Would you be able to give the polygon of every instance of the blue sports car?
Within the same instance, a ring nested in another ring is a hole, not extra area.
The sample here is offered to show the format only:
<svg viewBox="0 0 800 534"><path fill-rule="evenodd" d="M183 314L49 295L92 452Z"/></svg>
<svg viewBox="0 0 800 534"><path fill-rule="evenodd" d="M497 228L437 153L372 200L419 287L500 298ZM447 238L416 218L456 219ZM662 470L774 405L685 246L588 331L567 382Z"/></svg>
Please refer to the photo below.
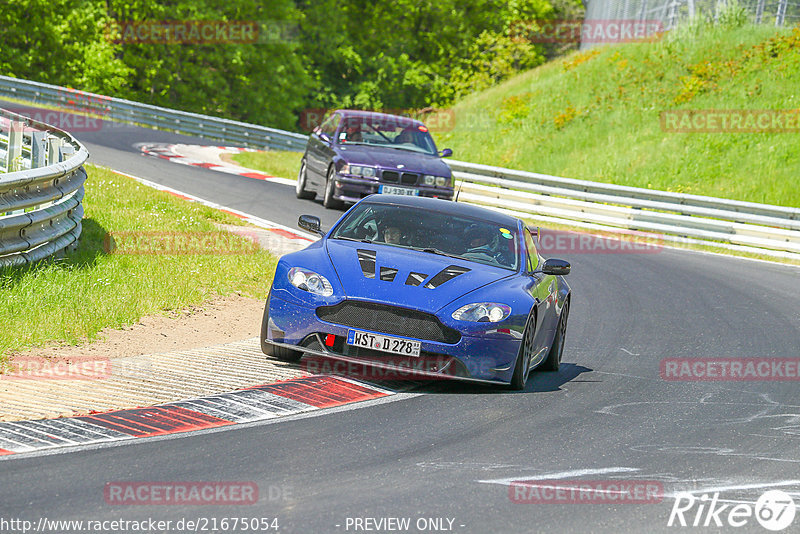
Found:
<svg viewBox="0 0 800 534"><path fill-rule="evenodd" d="M351 207L328 232L321 231L318 217L302 215L298 225L323 237L303 250L281 257L265 307L260 338L263 353L285 360L298 361L305 352L391 369L414 370L417 375L510 384L515 389L523 389L530 369L557 371L562 357L571 292L564 278L571 266L563 260L541 258L536 250L534 234L521 220L476 206L429 198L392 195L370 195Z"/></svg>

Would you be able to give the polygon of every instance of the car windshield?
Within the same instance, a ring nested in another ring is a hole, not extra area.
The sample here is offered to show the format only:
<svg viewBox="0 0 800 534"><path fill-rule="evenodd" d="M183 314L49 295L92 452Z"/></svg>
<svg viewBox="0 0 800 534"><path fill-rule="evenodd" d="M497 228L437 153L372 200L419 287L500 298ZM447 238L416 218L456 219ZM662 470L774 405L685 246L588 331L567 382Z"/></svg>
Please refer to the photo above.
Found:
<svg viewBox="0 0 800 534"><path fill-rule="evenodd" d="M518 237L517 228L481 220L412 207L362 202L349 211L331 234L330 239L353 240L418 250L513 270L518 270Z"/></svg>
<svg viewBox="0 0 800 534"><path fill-rule="evenodd" d="M338 144L349 145L356 144L377 146L433 155L437 153L435 144L426 127L406 118L397 116L352 116L343 118L337 138Z"/></svg>

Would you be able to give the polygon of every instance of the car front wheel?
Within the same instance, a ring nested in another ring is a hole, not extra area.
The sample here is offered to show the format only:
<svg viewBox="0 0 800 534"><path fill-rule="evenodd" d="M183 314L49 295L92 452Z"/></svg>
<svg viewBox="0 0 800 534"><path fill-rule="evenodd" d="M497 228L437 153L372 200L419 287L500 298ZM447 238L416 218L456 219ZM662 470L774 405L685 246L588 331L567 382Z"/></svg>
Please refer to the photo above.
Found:
<svg viewBox="0 0 800 534"><path fill-rule="evenodd" d="M296 362L300 360L303 354L303 351L293 350L285 347L274 345L267 341L267 332L269 320L269 311L270 297L268 296L263 314L261 331L260 336L260 343L262 352L268 356L272 356L281 360L289 362Z"/></svg>
<svg viewBox="0 0 800 534"><path fill-rule="evenodd" d="M334 198L335 182L335 171L334 167L331 167L328 174L323 202L323 206L328 209L341 209L343 205L343 202Z"/></svg>
<svg viewBox="0 0 800 534"><path fill-rule="evenodd" d="M535 318L535 314L531 313L523 333L523 337L511 381L509 385L512 390L520 390L524 389L528 376L530 364L534 349L535 327L536 323Z"/></svg>
<svg viewBox="0 0 800 534"><path fill-rule="evenodd" d="M312 199L316 196L315 192L306 190L307 180L307 167L304 159L301 163L301 167L298 176L296 187L296 197L299 199Z"/></svg>
<svg viewBox="0 0 800 534"><path fill-rule="evenodd" d="M541 365L541 370L546 371L558 371L563 353L569 310L569 299L564 304L559 320L556 333L550 350L546 359Z"/></svg>

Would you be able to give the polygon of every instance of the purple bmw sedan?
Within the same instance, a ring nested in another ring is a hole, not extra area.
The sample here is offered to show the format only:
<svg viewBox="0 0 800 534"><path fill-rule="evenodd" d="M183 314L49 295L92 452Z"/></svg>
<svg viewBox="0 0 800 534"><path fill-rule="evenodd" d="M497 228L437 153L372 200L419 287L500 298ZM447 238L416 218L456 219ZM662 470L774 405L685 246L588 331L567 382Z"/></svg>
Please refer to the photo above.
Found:
<svg viewBox="0 0 800 534"><path fill-rule="evenodd" d="M422 122L406 117L375 112L352 110L337 110L311 133L302 159L296 189L297 198L310 199L321 194L325 208L341 208L344 202L355 202L368 195L378 193L430 197L450 200L453 196L453 181L451 169L440 159L452 155L451 149L438 150L427 128Z"/></svg>

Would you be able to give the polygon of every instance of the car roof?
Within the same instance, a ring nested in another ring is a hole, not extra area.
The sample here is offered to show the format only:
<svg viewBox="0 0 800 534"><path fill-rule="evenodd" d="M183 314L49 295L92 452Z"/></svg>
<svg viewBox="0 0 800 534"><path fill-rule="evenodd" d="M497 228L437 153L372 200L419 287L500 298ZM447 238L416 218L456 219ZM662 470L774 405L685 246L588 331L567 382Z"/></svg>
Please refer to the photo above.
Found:
<svg viewBox="0 0 800 534"><path fill-rule="evenodd" d="M352 117L366 118L376 120L381 120L385 121L390 120L405 123L416 126L424 126L424 123L418 120L406 116L389 114L385 113L362 110L339 109L334 112L340 114L345 118Z"/></svg>
<svg viewBox="0 0 800 534"><path fill-rule="evenodd" d="M426 197L384 194L375 194L365 198L360 202L372 204L383 204L413 207L435 211L450 215L464 216L511 227L516 229L519 222L517 218L474 205L439 199Z"/></svg>

